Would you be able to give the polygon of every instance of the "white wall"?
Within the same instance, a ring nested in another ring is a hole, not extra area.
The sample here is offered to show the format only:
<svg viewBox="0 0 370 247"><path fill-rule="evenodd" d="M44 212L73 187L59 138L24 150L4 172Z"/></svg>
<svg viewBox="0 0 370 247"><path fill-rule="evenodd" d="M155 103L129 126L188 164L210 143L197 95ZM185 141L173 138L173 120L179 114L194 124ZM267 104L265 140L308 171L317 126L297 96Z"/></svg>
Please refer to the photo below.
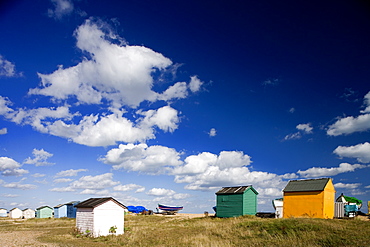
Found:
<svg viewBox="0 0 370 247"><path fill-rule="evenodd" d="M10 211L10 218L22 218L23 213L21 212L23 211L17 208L16 208Z"/></svg>
<svg viewBox="0 0 370 247"><path fill-rule="evenodd" d="M35 211L31 209L27 209L22 212L24 218L27 219L31 218L35 218Z"/></svg>
<svg viewBox="0 0 370 247"><path fill-rule="evenodd" d="M112 201L107 201L107 202L99 206L94 209L94 236L105 236L110 234L109 229L113 226L117 227L116 231L116 235L124 233L124 208Z"/></svg>

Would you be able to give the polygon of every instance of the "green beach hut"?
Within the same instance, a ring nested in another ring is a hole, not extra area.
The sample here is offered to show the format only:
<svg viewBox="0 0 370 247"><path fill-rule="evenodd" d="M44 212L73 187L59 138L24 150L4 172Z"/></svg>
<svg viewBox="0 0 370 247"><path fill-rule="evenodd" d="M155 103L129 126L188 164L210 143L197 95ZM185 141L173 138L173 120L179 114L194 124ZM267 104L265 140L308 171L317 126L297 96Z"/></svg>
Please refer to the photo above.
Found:
<svg viewBox="0 0 370 247"><path fill-rule="evenodd" d="M39 218L52 218L53 216L53 208L52 208L48 206L43 206L36 209L36 217Z"/></svg>
<svg viewBox="0 0 370 247"><path fill-rule="evenodd" d="M237 187L224 187L217 192L216 193L217 198L216 209L216 217L235 217L245 215L255 215L257 212L257 198L258 192L251 186L239 186Z"/></svg>

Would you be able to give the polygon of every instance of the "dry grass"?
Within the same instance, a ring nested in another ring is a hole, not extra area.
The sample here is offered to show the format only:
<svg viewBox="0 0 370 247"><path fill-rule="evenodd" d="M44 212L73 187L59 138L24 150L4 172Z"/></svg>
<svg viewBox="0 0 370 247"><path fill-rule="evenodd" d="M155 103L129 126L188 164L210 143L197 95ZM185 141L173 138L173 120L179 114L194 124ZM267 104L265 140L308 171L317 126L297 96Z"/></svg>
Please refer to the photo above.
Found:
<svg viewBox="0 0 370 247"><path fill-rule="evenodd" d="M221 246L300 246L370 246L370 221L358 218L350 220L292 219L262 219L254 217L243 217L222 219L210 217L206 218L169 217L159 216L129 216L125 217L125 234L118 236L111 236L95 238L84 237L74 230L75 223L74 219L54 219L12 220L0 220L0 239L12 232L16 232L18 236L22 236L19 232L27 233L34 232L34 240L38 241L38 245L31 241L28 245L15 245L19 246L110 246L210 246L214 247Z"/></svg>

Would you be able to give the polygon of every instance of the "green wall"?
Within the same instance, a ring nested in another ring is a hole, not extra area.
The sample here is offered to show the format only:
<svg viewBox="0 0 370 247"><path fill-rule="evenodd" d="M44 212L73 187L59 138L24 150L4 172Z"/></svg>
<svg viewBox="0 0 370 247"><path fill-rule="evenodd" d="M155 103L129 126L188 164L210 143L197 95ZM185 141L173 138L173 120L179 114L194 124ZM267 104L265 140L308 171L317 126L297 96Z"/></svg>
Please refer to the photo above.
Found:
<svg viewBox="0 0 370 247"><path fill-rule="evenodd" d="M223 194L217 195L217 202L216 206L217 214L216 212L217 217L235 217L245 215L255 215L257 212L257 195L250 189L249 189L243 193L245 194Z"/></svg>

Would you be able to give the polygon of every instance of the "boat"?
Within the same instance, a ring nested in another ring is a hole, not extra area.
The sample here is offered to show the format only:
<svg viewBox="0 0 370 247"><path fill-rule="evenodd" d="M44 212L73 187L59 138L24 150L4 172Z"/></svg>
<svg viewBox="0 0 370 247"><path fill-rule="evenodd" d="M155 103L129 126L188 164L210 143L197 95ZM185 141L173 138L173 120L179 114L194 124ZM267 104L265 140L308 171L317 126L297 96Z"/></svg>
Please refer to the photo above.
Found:
<svg viewBox="0 0 370 247"><path fill-rule="evenodd" d="M167 206L162 204L158 204L158 209L160 209L161 210L163 214L174 214L183 209L183 206Z"/></svg>

